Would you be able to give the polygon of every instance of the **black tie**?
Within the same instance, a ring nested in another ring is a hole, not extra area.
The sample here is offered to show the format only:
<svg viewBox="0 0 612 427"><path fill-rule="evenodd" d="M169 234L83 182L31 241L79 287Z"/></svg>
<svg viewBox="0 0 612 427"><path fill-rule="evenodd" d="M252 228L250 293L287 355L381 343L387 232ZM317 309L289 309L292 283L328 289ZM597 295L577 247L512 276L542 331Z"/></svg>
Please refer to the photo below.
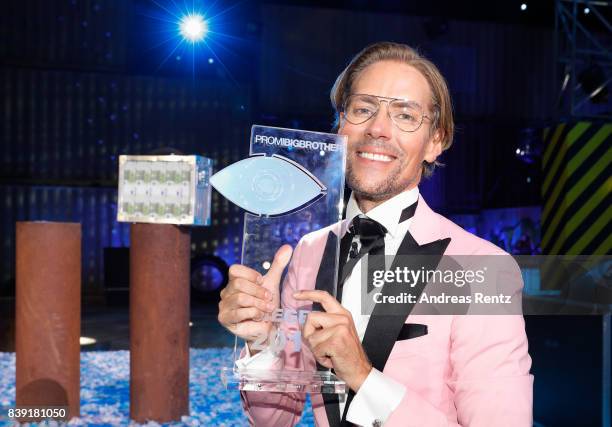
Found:
<svg viewBox="0 0 612 427"><path fill-rule="evenodd" d="M352 242L348 260L346 260L341 270L341 276L339 277L338 296L338 300L341 301L342 297L343 284L350 274L354 267L366 254L377 255L384 255L384 237L387 232L386 228L379 223L367 217L358 217L353 220L352 226L343 238L352 241L354 237L358 237L362 246L358 252L356 242ZM371 277L372 273L378 267L372 263L368 263L368 277ZM371 292L370 285L368 282L368 292Z"/></svg>

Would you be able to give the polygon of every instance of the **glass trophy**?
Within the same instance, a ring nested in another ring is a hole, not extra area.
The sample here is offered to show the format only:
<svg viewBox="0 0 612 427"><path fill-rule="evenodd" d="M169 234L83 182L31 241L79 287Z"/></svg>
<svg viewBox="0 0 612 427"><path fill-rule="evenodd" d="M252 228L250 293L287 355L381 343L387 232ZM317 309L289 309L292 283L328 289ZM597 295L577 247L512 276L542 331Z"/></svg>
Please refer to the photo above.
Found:
<svg viewBox="0 0 612 427"><path fill-rule="evenodd" d="M280 281L280 303L278 309L262 320L271 332L251 341L250 347L261 351L266 362L241 363L247 356L246 345L237 339L235 344L233 365L222 370L222 378L226 388L253 391L346 393L346 385L329 370L317 364L311 352L301 339L301 328L312 310L323 310L316 303L293 300L294 291L320 289L336 295L340 226L343 203L346 137L342 135L253 125L251 133L250 156L223 169L211 177L210 182L222 195L245 210L244 231L241 263L265 275L272 263L275 254L281 246L288 244L295 248L302 239L312 243L300 253L299 269L291 264L296 261L294 256Z"/></svg>

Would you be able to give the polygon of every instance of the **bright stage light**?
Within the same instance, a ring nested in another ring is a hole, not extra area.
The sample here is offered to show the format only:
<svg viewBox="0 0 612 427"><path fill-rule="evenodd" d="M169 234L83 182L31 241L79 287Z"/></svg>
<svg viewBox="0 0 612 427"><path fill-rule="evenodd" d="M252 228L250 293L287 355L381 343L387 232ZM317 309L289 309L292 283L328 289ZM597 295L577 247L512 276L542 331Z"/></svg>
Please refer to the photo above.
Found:
<svg viewBox="0 0 612 427"><path fill-rule="evenodd" d="M526 11L527 9L527 5L526 3L522 3L520 7L521 11Z"/></svg>
<svg viewBox="0 0 612 427"><path fill-rule="evenodd" d="M196 14L192 14L184 17L181 21L179 27L181 35L186 39L194 43L201 40L205 37L208 30L208 24L201 15Z"/></svg>

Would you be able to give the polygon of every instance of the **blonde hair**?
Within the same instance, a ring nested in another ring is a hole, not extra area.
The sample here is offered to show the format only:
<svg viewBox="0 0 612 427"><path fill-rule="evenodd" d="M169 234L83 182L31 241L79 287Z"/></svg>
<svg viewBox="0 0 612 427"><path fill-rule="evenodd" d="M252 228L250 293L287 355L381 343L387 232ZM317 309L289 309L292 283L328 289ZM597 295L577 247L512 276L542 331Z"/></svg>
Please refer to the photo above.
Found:
<svg viewBox="0 0 612 427"><path fill-rule="evenodd" d="M331 90L330 97L335 113L334 131L339 130L340 120L340 114L348 97L352 92L354 82L365 68L380 61L394 61L407 64L418 70L428 82L431 94L431 98L429 107L432 112L431 134L437 131L439 132L442 151L446 150L452 145L454 130L454 124L451 100L446 81L436 66L408 45L391 42L380 42L368 46L355 56L337 78ZM424 161L422 173L424 177L431 176L435 167L442 165L436 161L432 163Z"/></svg>

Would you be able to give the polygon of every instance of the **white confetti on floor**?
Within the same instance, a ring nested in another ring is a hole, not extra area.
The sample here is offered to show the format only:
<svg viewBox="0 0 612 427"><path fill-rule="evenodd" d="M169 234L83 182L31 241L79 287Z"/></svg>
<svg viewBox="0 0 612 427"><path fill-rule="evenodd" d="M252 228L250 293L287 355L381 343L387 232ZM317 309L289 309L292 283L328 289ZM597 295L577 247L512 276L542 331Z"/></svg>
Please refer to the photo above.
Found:
<svg viewBox="0 0 612 427"><path fill-rule="evenodd" d="M129 351L92 351L81 353L81 417L72 419L69 425L82 426L99 426L138 425L129 421ZM220 380L220 370L232 360L232 349L226 348L214 349L190 349L190 415L183 417L180 423L162 424L169 426L217 426L224 427L248 425L242 410L238 391L227 391ZM15 405L15 353L0 353L0 426L14 425L6 417L6 410ZM313 418L311 406L307 403L299 427L313 426ZM58 426L56 422L44 422L37 425ZM146 426L152 427L161 425L150 421Z"/></svg>

